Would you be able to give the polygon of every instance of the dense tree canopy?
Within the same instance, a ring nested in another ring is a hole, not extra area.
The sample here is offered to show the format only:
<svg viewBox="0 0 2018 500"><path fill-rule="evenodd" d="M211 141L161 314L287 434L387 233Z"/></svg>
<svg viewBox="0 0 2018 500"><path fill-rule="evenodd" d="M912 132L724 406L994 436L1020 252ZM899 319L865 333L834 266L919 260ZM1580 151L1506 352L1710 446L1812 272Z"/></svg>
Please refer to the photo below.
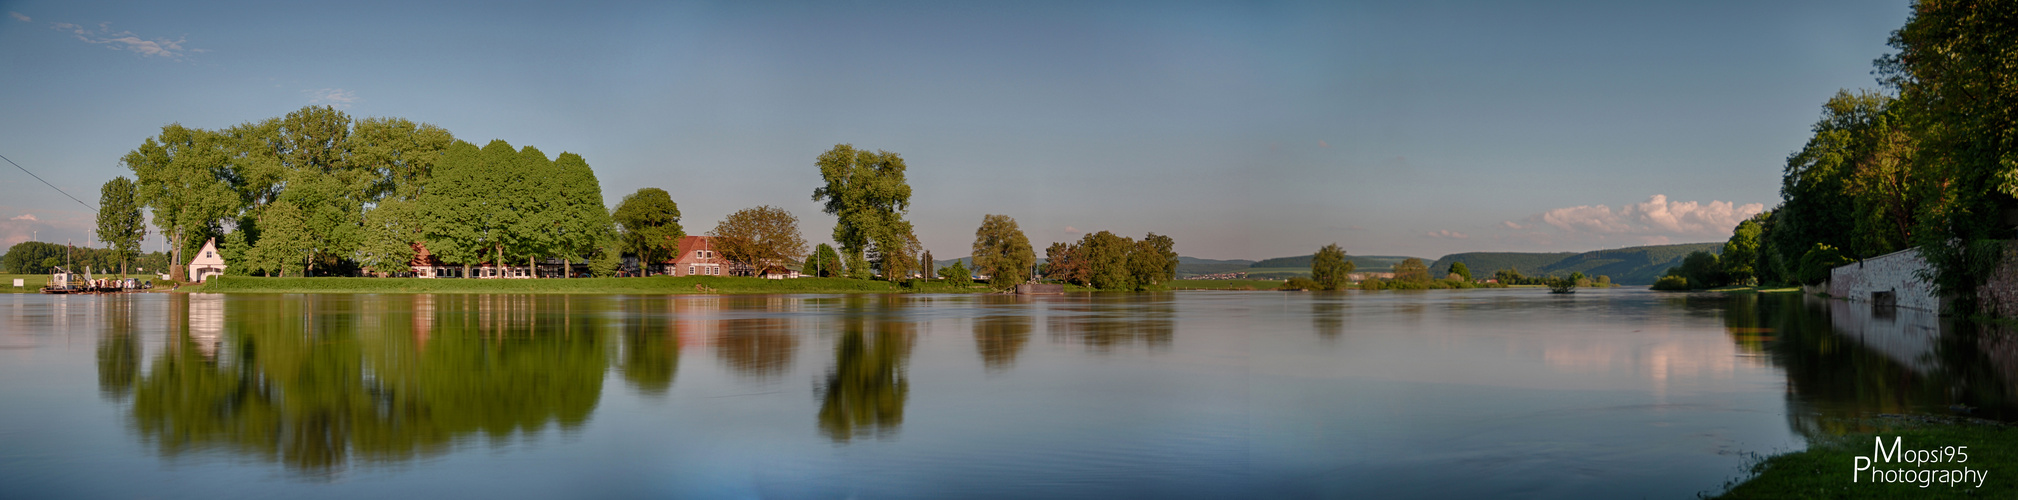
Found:
<svg viewBox="0 0 2018 500"><path fill-rule="evenodd" d="M724 218L709 234L715 238L714 247L727 260L745 265L753 272L759 272L769 266L783 266L804 257L806 253L805 242L798 229L796 217L786 210L766 205L737 211Z"/></svg>
<svg viewBox="0 0 2018 500"><path fill-rule="evenodd" d="M804 275L818 277L833 277L842 275L844 271L839 255L832 246L822 243L817 245L805 262L801 271Z"/></svg>
<svg viewBox="0 0 2018 500"><path fill-rule="evenodd" d="M641 268L649 268L647 264L666 261L679 253L678 242L685 234L680 224L680 212L677 205L666 191L658 188L641 188L621 201L613 214L614 222L622 229L623 252L637 257Z"/></svg>
<svg viewBox="0 0 2018 500"><path fill-rule="evenodd" d="M1312 279L1319 290L1339 290L1344 288L1349 281L1349 275L1355 268L1354 264L1346 259L1346 252L1335 243L1323 247L1313 255L1311 266Z"/></svg>
<svg viewBox="0 0 2018 500"><path fill-rule="evenodd" d="M824 201L823 211L838 218L832 237L840 246L840 251L852 259L863 254L873 244L880 253L889 256L915 257L915 252L907 252L910 238L914 238L912 226L904 217L912 191L905 178L906 165L900 156L892 152L858 150L847 144L840 144L815 159L825 185L815 189L812 201ZM879 267L908 267L909 258L905 258L906 263L896 266L880 263ZM890 269L884 269L886 275L892 274Z"/></svg>
<svg viewBox="0 0 2018 500"><path fill-rule="evenodd" d="M985 215L981 225L976 232L976 238L972 246L972 257L976 270L990 277L990 282L997 287L1011 286L1028 281L1030 270L1035 261L1035 254L1027 237L1020 229L1014 219L1007 215Z"/></svg>
<svg viewBox="0 0 2018 500"><path fill-rule="evenodd" d="M135 184L123 175L103 184L101 188L96 235L99 241L106 242L120 259L122 275L126 273L127 263L140 253L141 242L147 232Z"/></svg>
<svg viewBox="0 0 2018 500"><path fill-rule="evenodd" d="M1149 289L1163 284L1174 278L1177 255L1174 249L1174 241L1168 237L1150 233L1141 241L1115 235L1105 230L1085 235L1077 244L1055 243L1047 247L1046 278L1068 281L1105 290L1136 290Z"/></svg>

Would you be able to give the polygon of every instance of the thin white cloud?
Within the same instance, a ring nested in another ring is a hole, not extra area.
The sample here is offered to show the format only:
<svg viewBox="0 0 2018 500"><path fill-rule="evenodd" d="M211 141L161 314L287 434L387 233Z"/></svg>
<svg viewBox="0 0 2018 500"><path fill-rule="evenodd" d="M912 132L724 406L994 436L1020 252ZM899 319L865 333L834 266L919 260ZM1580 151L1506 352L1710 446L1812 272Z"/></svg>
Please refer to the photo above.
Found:
<svg viewBox="0 0 2018 500"><path fill-rule="evenodd" d="M109 49L133 52L144 57L158 57L173 60L182 60L191 52L206 52L201 49L193 49L185 47L186 37L172 40L165 38L143 38L129 31L115 31L110 28L110 23L99 23L95 29L71 23L55 22L50 24L53 29L69 32L81 41L97 45L102 45ZM27 17L14 13L16 19L27 21Z"/></svg>
<svg viewBox="0 0 2018 500"><path fill-rule="evenodd" d="M1068 233L1080 233L1080 230L1072 226L1067 226L1064 230Z"/></svg>
<svg viewBox="0 0 2018 500"><path fill-rule="evenodd" d="M347 108L351 105L360 102L353 91L337 88L326 88L306 90L302 91L310 96L310 103L317 105L327 105L340 108Z"/></svg>
<svg viewBox="0 0 2018 500"><path fill-rule="evenodd" d="M32 214L24 214L22 215L16 216L9 219L10 220L37 221L40 220Z"/></svg>
<svg viewBox="0 0 2018 500"><path fill-rule="evenodd" d="M1582 233L1599 235L1637 236L1649 244L1665 243L1677 237L1706 237L1727 236L1738 223L1765 210L1762 203L1737 204L1723 201L1698 202L1694 201L1670 201L1663 193L1650 196L1648 201L1614 208L1604 205L1586 205L1553 209L1527 218L1530 225L1507 221L1502 224L1509 229L1521 230L1540 222L1570 234Z"/></svg>
<svg viewBox="0 0 2018 500"><path fill-rule="evenodd" d="M28 16L25 15L18 12L13 12L9 12L10 17L19 21L26 22L32 22L32 19Z"/></svg>
<svg viewBox="0 0 2018 500"><path fill-rule="evenodd" d="M1453 239L1467 239L1469 236L1463 233L1449 230L1438 230L1426 233L1425 236L1434 238Z"/></svg>

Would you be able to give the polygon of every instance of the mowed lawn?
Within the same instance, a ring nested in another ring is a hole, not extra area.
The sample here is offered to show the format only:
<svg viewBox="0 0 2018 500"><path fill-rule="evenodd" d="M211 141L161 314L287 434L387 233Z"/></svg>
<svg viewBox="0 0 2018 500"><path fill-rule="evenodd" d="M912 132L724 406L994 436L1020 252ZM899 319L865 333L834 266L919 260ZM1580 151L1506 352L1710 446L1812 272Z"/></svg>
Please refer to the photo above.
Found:
<svg viewBox="0 0 2018 500"><path fill-rule="evenodd" d="M0 284L5 286L0 292L9 293L36 293L50 280L50 275L42 274L0 274ZM24 286L20 287L13 286L14 280L22 280Z"/></svg>

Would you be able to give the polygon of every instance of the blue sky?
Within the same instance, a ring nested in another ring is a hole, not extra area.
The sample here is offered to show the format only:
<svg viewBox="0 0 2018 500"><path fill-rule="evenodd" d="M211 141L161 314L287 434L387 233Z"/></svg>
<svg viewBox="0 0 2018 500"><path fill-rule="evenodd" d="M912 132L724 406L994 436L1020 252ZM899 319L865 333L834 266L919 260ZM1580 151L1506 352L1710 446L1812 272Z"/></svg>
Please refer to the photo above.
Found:
<svg viewBox="0 0 2018 500"><path fill-rule="evenodd" d="M827 241L833 222L809 197L820 181L812 159L838 142L901 153L909 163L917 234L938 257L965 255L984 213L1010 214L1039 247L1095 231L1171 234L1183 255L1232 260L1304 254L1335 241L1354 254L1436 256L1462 251L1571 251L1726 239L1735 220L1775 204L1783 159L1804 143L1825 99L1839 89L1875 88L1870 61L1889 51L1883 41L1909 14L1907 1L1788 2L1315 2L1311 3L1039 2L407 3L0 2L0 153L93 204L100 183L127 172L117 159L170 122L210 129L277 116L307 105L333 105L357 117L395 116L438 125L478 145L493 139L580 154L595 168L610 206L639 187L663 187L681 204L688 233L701 234L735 209L774 204L797 213L808 240ZM85 240L92 213L8 165L0 165L0 242Z"/></svg>

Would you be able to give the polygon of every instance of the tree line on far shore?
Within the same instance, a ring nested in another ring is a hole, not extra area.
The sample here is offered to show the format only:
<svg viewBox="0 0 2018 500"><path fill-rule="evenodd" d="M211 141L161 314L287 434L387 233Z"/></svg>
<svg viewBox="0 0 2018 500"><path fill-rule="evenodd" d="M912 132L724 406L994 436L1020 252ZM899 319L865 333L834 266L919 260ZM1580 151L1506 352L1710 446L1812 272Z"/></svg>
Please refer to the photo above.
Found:
<svg viewBox="0 0 2018 500"><path fill-rule="evenodd" d="M594 171L582 156L567 152L551 157L536 148L494 140L480 147L435 126L397 118L355 119L330 107L306 107L283 116L212 131L170 124L121 159L136 177L108 180L101 195L99 234L115 261L132 261L148 231L146 210L156 231L171 242L167 261L180 263L206 240L216 239L230 274L272 276L407 274L422 248L435 262L464 268L483 265L530 265L558 260L566 276L579 261L590 275L611 276L623 271L625 258L636 259L638 273L649 275L680 254L684 230L678 205L664 189L643 187L607 210ZM960 281L977 272L998 289L1031 280L1036 266L1033 248L1012 217L990 214L983 219L972 248L975 268L936 269L906 218L911 193L902 156L840 144L814 159L823 182L812 194L836 220L832 235L839 248L822 243L809 251L791 212L767 205L734 211L709 232L716 251L742 275L795 266L810 276L897 280L938 277ZM1140 243L1102 232L1063 247L1046 276L1103 289L1151 289L1173 279L1177 256L1170 237L1151 234ZM42 256L19 269L46 273Z"/></svg>

